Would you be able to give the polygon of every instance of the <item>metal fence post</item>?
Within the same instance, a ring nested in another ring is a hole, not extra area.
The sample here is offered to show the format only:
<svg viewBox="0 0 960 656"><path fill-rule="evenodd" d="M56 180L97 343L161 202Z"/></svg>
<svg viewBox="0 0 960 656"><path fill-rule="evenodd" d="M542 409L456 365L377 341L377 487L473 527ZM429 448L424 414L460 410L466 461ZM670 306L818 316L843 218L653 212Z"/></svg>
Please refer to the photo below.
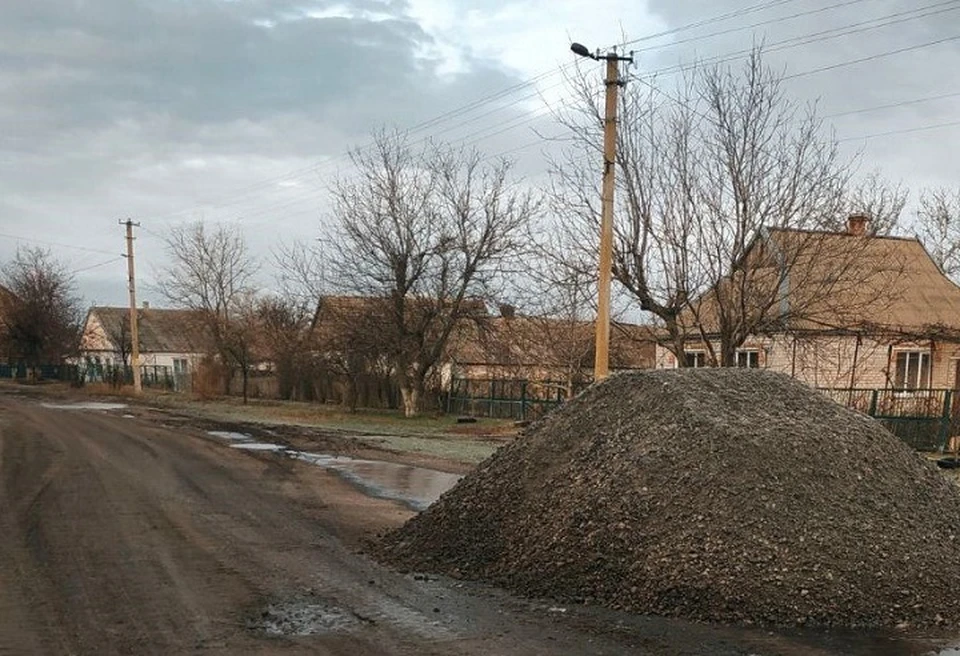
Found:
<svg viewBox="0 0 960 656"><path fill-rule="evenodd" d="M875 388L872 392L868 415L872 417L875 417L877 413L878 400L879 390Z"/></svg>
<svg viewBox="0 0 960 656"><path fill-rule="evenodd" d="M941 451L946 448L949 437L949 431L951 420L952 396L953 390L947 389L944 393L944 399L940 421L939 441Z"/></svg>
<svg viewBox="0 0 960 656"><path fill-rule="evenodd" d="M527 381L524 380L521 384L520 416L520 420L523 421L526 419L527 385Z"/></svg>

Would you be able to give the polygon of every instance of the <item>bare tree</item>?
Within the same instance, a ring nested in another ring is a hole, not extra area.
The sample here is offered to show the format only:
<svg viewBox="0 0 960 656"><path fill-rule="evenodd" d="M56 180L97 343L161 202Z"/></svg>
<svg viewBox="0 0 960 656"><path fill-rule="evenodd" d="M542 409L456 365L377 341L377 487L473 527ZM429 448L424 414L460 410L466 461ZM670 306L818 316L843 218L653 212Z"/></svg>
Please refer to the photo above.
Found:
<svg viewBox="0 0 960 656"><path fill-rule="evenodd" d="M81 316L80 302L73 277L64 265L56 260L49 251L39 248L19 248L12 260L0 270L1 279L6 291L3 295L0 316L0 337L4 342L3 347L11 361L19 360L32 367L42 364L59 364L67 357L76 353L79 343Z"/></svg>
<svg viewBox="0 0 960 656"><path fill-rule="evenodd" d="M617 163L619 208L615 223L614 278L643 311L653 313L666 330L668 345L682 367L686 341L699 336L717 365L736 365L736 351L750 335L782 329L799 320L817 321L829 318L823 301L863 272L855 266L866 245L865 240L824 240L822 231L836 225L851 203L867 204L889 223L902 210L903 192L874 177L858 186L851 186L851 162L841 159L836 140L828 137L814 107L804 107L788 97L781 86L782 76L763 65L761 49L755 49L740 70L724 66L692 69L675 91L664 91L655 82L633 81L621 97ZM582 162L592 150L596 161L603 115L593 86L581 77L573 80L580 103L559 117L572 131L573 154L554 167L554 198L563 214L577 216L569 242L591 246L564 252L567 265L577 267L593 262L599 213L596 172L584 173ZM811 261L816 275L808 275Z"/></svg>
<svg viewBox="0 0 960 656"><path fill-rule="evenodd" d="M121 364L125 367L129 365L129 360L132 350L132 339L129 314L124 314L119 322L106 326L106 335L112 344L116 346L117 351L120 355Z"/></svg>
<svg viewBox="0 0 960 656"><path fill-rule="evenodd" d="M900 182L892 182L884 179L879 170L874 169L857 181L851 184L847 192L847 214L864 214L870 218L868 232L873 235L889 235L897 232L909 194L908 189ZM829 221L825 227L839 231L845 229L844 216L838 215L834 221Z"/></svg>
<svg viewBox="0 0 960 656"><path fill-rule="evenodd" d="M245 378L250 364L246 359L245 323L250 313L245 310L249 307L257 265L248 251L242 235L237 227L220 225L210 231L201 221L189 225L173 227L167 239L166 247L169 263L159 271L158 286L160 291L174 306L196 310L209 333L216 353L229 374L224 379L225 392L229 393L232 373L238 367Z"/></svg>
<svg viewBox="0 0 960 656"><path fill-rule="evenodd" d="M651 313L667 331L669 347L681 362L689 328L680 320L692 297L709 282L699 251L698 209L696 203L698 117L690 84L682 87L680 102L666 102L667 96L653 86L631 82L620 93L617 153L617 201L614 228L613 278L642 311ZM600 212L598 161L602 161L601 145L604 122L602 97L593 78L579 69L567 79L577 99L556 114L556 119L568 130L567 146L551 167L551 197L556 215L564 218L560 225L542 232L550 241L540 240L541 250L554 267L568 270L568 277L596 276L596 249Z"/></svg>
<svg viewBox="0 0 960 656"><path fill-rule="evenodd" d="M309 339L314 311L309 307L286 295L262 297L258 302L256 310L260 326L263 345L276 369L280 397L284 399L296 399L311 398L304 390L310 372L310 356Z"/></svg>
<svg viewBox="0 0 960 656"><path fill-rule="evenodd" d="M918 236L929 252L931 256L945 274L955 281L960 282L960 189L953 190L941 187L923 190L920 195L916 226Z"/></svg>
<svg viewBox="0 0 960 656"><path fill-rule="evenodd" d="M401 392L405 414L410 417L421 411L427 381L444 354L450 335L459 323L477 314L478 301L495 291L505 260L521 249L523 229L538 206L530 192L518 189L510 178L511 163L503 161L488 164L478 152L459 150L433 143L415 150L402 134L379 134L370 150L357 150L351 155L358 177L339 181L332 191L337 222L336 249L330 254L341 290L378 299L384 304L382 338Z"/></svg>

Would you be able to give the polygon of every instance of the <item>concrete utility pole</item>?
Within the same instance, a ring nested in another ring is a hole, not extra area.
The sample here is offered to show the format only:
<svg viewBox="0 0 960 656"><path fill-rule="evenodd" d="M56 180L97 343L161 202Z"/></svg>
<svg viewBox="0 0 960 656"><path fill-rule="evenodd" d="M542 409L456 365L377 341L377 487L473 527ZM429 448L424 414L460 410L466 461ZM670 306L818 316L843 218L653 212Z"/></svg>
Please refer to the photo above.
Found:
<svg viewBox="0 0 960 656"><path fill-rule="evenodd" d="M600 380L609 376L609 358L613 229L618 91L624 83L619 76L619 61L633 62L633 56L619 56L615 50L603 55L591 53L582 44L574 43L570 49L578 55L596 60L606 60L605 84L606 88L604 126L604 165L602 183L601 227L600 242L598 288L598 309L596 326L594 380Z"/></svg>
<svg viewBox="0 0 960 656"><path fill-rule="evenodd" d="M138 314L136 299L133 227L141 225L128 219L119 223L126 226L127 259L128 265L130 327L131 343L131 365L133 376L134 393L139 396L142 392L141 375L139 364Z"/></svg>

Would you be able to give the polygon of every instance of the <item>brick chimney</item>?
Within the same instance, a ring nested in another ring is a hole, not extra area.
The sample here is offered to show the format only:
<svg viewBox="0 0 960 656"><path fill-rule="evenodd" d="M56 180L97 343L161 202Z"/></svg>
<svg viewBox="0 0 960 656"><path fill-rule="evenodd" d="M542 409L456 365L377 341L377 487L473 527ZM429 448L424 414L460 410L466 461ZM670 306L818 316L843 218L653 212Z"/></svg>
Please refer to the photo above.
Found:
<svg viewBox="0 0 960 656"><path fill-rule="evenodd" d="M848 216L847 227L847 234L855 236L864 236L867 232L867 226L870 220L869 215L864 213L853 213Z"/></svg>

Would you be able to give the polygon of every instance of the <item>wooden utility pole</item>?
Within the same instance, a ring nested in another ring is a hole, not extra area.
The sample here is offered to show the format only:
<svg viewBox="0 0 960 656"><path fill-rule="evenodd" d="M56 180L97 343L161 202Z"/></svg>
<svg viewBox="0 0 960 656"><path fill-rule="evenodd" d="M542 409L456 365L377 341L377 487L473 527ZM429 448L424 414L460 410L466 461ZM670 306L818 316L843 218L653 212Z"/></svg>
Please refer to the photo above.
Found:
<svg viewBox="0 0 960 656"><path fill-rule="evenodd" d="M606 90L604 128L604 165L602 183L601 227L600 242L598 288L598 309L596 325L594 377L597 381L606 378L609 374L609 352L611 321L611 293L614 201L617 128L618 90L623 83L619 76L619 61L632 62L632 56L626 57L611 52L595 58L607 61L605 81Z"/></svg>
<svg viewBox="0 0 960 656"><path fill-rule="evenodd" d="M128 219L119 223L126 226L126 234L129 290L131 350L131 364L133 379L134 393L139 396L142 392L141 375L139 361L138 314L136 299L133 227L141 225Z"/></svg>

